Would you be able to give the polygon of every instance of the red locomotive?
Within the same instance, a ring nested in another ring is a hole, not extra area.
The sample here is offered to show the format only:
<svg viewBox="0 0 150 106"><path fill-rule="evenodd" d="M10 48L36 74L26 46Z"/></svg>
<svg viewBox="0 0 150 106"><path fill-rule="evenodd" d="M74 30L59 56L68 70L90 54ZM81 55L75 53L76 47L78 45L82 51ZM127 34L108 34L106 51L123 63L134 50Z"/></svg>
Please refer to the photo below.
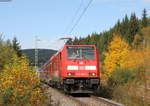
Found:
<svg viewBox="0 0 150 106"><path fill-rule="evenodd" d="M47 83L52 86L55 86L63 88L65 92L72 93L90 93L97 89L100 83L100 78L99 59L99 54L95 46L96 45L65 45L61 50L51 57L51 59L41 68L40 72L40 76L41 80Z"/></svg>

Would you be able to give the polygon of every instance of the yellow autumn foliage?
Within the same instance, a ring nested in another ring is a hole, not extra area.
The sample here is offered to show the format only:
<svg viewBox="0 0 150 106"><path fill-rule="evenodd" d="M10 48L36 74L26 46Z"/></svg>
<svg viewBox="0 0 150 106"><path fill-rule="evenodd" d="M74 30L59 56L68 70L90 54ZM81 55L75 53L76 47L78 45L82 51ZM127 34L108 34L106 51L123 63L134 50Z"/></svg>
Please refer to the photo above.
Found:
<svg viewBox="0 0 150 106"><path fill-rule="evenodd" d="M113 39L108 48L108 52L105 52L104 54L106 57L104 61L105 66L104 67L105 73L102 75L104 79L106 79L110 77L111 73L115 71L116 69L120 68L124 69L122 68L127 68L133 70L138 70L139 67L144 67L148 70L150 70L150 46L147 47L142 49L137 49L137 50L135 49L129 50L129 47L127 43L123 40L121 38L119 35L115 35ZM150 73L149 71L148 73Z"/></svg>
<svg viewBox="0 0 150 106"><path fill-rule="evenodd" d="M144 56L143 52L144 54L143 50L131 50L128 55L124 64L123 63L123 68L125 68L136 69L138 65L139 66L144 64Z"/></svg>
<svg viewBox="0 0 150 106"><path fill-rule="evenodd" d="M14 63L12 63L5 65L4 71L0 73L0 94L3 95L4 95L4 97L8 96L8 98L3 98L7 100L0 101L1 102L0 104L16 105L25 106L29 105L42 106L46 101L46 97L44 97L42 88L36 87L41 84L39 79L33 70L29 67L28 62L25 57L23 57L19 58L15 56L12 58L13 62Z"/></svg>
<svg viewBox="0 0 150 106"><path fill-rule="evenodd" d="M14 57L15 55L15 51L11 48L6 45L2 44L0 44L0 73L3 68L5 63L6 64L11 63L13 55Z"/></svg>
<svg viewBox="0 0 150 106"><path fill-rule="evenodd" d="M128 43L127 43L122 39L121 39L120 35L114 35L113 39L108 48L108 52L105 52L104 54L106 57L104 61L105 66L104 67L105 70L104 77L107 79L111 74L113 72L118 68L122 67L122 66L125 62L126 57L127 57L129 52L129 48Z"/></svg>
<svg viewBox="0 0 150 106"><path fill-rule="evenodd" d="M128 56L126 57L126 61L125 62L122 66L122 68L126 68L138 71L141 66L145 68L143 69L148 71L149 72L146 72L150 74L150 46L148 47L147 47L143 49L134 50L134 49L130 51L129 52ZM150 80L150 76L149 74L149 78Z"/></svg>

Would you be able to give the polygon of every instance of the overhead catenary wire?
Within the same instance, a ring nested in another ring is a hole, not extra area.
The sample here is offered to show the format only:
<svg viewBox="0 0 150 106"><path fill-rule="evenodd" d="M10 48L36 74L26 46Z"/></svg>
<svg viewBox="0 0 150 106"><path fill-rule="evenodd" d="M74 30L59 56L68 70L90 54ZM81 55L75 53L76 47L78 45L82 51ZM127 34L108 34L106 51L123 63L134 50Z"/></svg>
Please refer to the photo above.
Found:
<svg viewBox="0 0 150 106"><path fill-rule="evenodd" d="M93 1L94 0L90 0L87 5L84 9L79 17L69 32L69 36L70 35L78 24L85 13Z"/></svg>
<svg viewBox="0 0 150 106"><path fill-rule="evenodd" d="M83 4L83 0L81 0L81 1L78 8L77 9L72 19L66 28L64 33L68 31L66 30L69 30L69 28L74 21L75 23L76 17L77 19L78 13L79 13L81 8Z"/></svg>

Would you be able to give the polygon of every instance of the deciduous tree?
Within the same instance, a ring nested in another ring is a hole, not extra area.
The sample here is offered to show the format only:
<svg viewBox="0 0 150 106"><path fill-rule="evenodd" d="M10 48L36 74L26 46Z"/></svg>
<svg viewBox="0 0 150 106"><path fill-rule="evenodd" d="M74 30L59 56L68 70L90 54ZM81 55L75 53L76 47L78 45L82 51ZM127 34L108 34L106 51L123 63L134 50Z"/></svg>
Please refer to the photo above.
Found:
<svg viewBox="0 0 150 106"><path fill-rule="evenodd" d="M106 57L104 61L105 67L105 74L109 77L112 72L116 70L116 69L121 67L124 63L129 51L129 48L128 43L127 43L122 39L121 38L119 34L115 34L113 39L111 43L110 43L108 48L108 52L105 52L104 54Z"/></svg>

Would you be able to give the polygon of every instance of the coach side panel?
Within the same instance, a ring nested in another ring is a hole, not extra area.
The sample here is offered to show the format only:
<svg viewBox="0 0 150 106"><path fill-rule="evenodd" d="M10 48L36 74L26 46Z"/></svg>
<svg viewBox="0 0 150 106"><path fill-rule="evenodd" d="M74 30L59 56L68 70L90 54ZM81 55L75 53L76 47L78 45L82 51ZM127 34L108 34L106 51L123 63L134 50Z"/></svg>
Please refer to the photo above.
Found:
<svg viewBox="0 0 150 106"><path fill-rule="evenodd" d="M57 81L57 82L61 80L61 57L60 53L58 54L52 59L50 63L51 64L50 67L51 65L50 72L50 76L52 81Z"/></svg>

